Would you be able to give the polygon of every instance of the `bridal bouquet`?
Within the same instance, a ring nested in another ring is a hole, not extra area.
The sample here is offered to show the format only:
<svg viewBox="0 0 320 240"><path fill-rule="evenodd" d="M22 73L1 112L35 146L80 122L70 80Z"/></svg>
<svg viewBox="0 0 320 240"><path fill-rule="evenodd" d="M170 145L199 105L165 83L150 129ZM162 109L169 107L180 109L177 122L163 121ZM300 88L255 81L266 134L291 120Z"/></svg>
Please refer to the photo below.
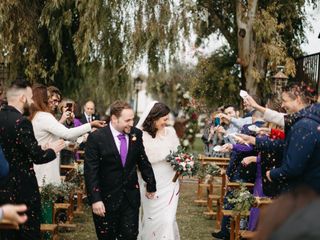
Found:
<svg viewBox="0 0 320 240"><path fill-rule="evenodd" d="M199 163L198 165L197 159L194 155L186 152L185 151L181 146L179 146L177 151L176 152L172 152L168 155L166 159L171 165L176 172L176 173L172 181L176 182L179 176L194 176L199 168Z"/></svg>

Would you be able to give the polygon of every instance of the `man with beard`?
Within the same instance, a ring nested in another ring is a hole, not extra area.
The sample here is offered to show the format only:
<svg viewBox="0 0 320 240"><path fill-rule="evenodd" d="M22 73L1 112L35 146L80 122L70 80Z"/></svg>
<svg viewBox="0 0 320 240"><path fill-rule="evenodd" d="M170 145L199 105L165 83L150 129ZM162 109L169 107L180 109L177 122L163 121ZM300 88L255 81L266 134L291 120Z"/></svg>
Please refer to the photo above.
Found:
<svg viewBox="0 0 320 240"><path fill-rule="evenodd" d="M33 240L40 239L40 217L41 213L40 208L40 197L39 190L33 167L33 163L39 164L46 163L56 158L56 153L60 151L64 146L64 140L59 140L46 146L47 150L42 150L34 136L33 128L31 123L23 114L27 115L29 112L29 106L33 103L32 96L32 90L29 83L25 80L19 79L12 83L7 92L7 97L8 105L1 109L0 114L0 143L4 154L9 164L9 175L1 182L0 189L0 205L9 203L20 204L25 204L27 208L26 214L28 218L25 224L21 225L18 231L10 230L0 230L0 239L10 240L11 239L23 239Z"/></svg>
<svg viewBox="0 0 320 240"><path fill-rule="evenodd" d="M96 233L99 240L105 239L112 240L137 240L138 230L140 199L140 187L138 181L137 170L138 165L142 177L147 185L141 187L146 187L146 197L153 200L156 190L156 182L152 167L146 155L143 144L142 135L142 131L133 127L134 113L131 107L127 102L117 101L111 105L110 110L111 121L107 126L91 133L88 138L85 154L84 169L84 173L88 197L92 207L94 221L96 229Z"/></svg>

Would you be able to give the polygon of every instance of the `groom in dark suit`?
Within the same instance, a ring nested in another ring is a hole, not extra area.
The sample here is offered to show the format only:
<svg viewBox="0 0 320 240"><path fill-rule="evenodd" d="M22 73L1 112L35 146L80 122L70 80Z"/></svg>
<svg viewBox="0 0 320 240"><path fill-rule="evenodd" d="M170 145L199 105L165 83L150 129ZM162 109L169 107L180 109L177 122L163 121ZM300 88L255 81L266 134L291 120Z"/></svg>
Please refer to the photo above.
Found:
<svg viewBox="0 0 320 240"><path fill-rule="evenodd" d="M111 106L110 112L111 120L109 125L90 134L88 138L85 153L84 170L88 196L92 205L93 215L97 235L100 240L133 240L137 239L138 231L138 223L140 200L140 193L137 174L137 165L141 172L142 177L147 184L140 187L146 187L147 191L146 195L149 199L153 199L156 191L156 183L153 171L150 163L145 153L142 138L142 132L138 129L133 127L134 112L129 104L121 101L116 101Z"/></svg>

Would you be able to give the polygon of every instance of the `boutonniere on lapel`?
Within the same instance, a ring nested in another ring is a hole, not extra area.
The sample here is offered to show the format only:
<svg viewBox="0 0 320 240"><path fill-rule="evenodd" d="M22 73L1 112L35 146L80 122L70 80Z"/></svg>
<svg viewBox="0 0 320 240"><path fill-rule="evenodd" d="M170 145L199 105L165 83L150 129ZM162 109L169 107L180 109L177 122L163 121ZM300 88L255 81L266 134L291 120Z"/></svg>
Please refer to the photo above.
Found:
<svg viewBox="0 0 320 240"><path fill-rule="evenodd" d="M131 136L131 141L134 142L137 140L136 134L132 133L134 134L130 134Z"/></svg>

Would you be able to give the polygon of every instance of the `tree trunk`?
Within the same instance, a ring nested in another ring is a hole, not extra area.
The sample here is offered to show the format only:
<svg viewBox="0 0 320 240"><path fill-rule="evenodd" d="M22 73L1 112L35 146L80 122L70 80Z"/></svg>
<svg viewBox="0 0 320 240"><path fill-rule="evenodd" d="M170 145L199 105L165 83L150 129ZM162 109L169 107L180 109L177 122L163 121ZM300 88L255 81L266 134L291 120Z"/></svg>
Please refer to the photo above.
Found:
<svg viewBox="0 0 320 240"><path fill-rule="evenodd" d="M253 95L257 95L257 83L252 73L253 73L254 64L256 59L256 46L254 41L253 30L253 24L256 13L257 6L258 0L249 0L247 6L243 5L241 0L236 0L236 14L238 30L238 63L240 64L243 71L246 85L245 87L249 94Z"/></svg>

